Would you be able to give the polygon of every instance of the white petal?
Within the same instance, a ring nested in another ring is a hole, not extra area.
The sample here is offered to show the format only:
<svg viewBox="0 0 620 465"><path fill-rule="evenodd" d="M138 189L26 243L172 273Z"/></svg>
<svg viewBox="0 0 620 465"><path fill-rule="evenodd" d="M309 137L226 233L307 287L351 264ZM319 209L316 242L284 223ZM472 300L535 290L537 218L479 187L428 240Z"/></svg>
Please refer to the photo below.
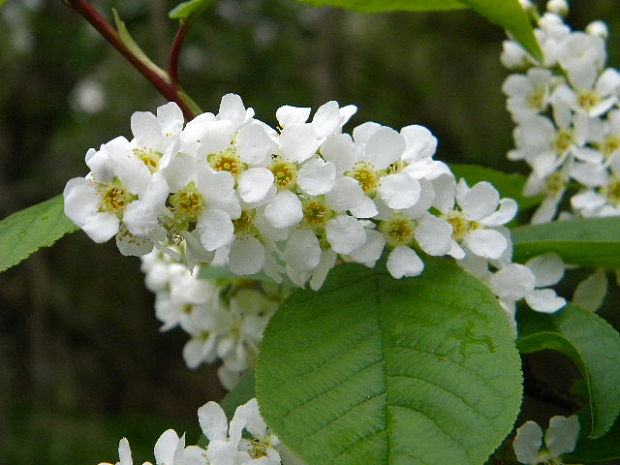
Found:
<svg viewBox="0 0 620 465"><path fill-rule="evenodd" d="M289 237L284 253L286 263L298 271L311 271L316 268L319 263L321 254L321 249L316 235L311 230L295 230Z"/></svg>
<svg viewBox="0 0 620 465"><path fill-rule="evenodd" d="M518 461L524 464L533 465L539 463L539 451L542 445L542 431L538 424L532 421L528 421L517 430L517 434L513 442L513 448Z"/></svg>
<svg viewBox="0 0 620 465"><path fill-rule="evenodd" d="M120 465L133 465L132 455L128 441L126 438L120 439L118 450L120 462Z"/></svg>
<svg viewBox="0 0 620 465"><path fill-rule="evenodd" d="M120 223L118 218L115 214L101 212L90 217L86 223L81 226L84 232L96 243L102 243L107 241L118 232Z"/></svg>
<svg viewBox="0 0 620 465"><path fill-rule="evenodd" d="M311 278L309 282L311 289L318 291L323 284L326 278L328 273L335 265L337 258L337 253L330 249L323 249L321 252L321 257L319 264L313 272Z"/></svg>
<svg viewBox="0 0 620 465"><path fill-rule="evenodd" d="M197 228L200 234L200 240L205 249L209 251L215 250L231 242L233 238L234 226L229 215L225 211L213 209L203 213L199 219L197 224Z"/></svg>
<svg viewBox="0 0 620 465"><path fill-rule="evenodd" d="M326 227L326 237L332 248L337 253L346 255L363 245L366 240L366 232L362 223L352 216L341 215L336 218L329 221Z"/></svg>
<svg viewBox="0 0 620 465"><path fill-rule="evenodd" d="M545 287L553 285L560 281L564 274L565 266L563 261L559 255L552 252L550 252L545 254L535 257L527 261L525 264L532 272L536 279L536 287Z"/></svg>
<svg viewBox="0 0 620 465"><path fill-rule="evenodd" d="M261 271L265 262L265 251L263 246L255 237L247 237L249 238L237 239L232 243L228 259L228 265L231 271L237 275L249 275L257 273Z"/></svg>
<svg viewBox="0 0 620 465"><path fill-rule="evenodd" d="M205 404L198 409L198 417L200 426L204 435L210 440L221 440L227 438L228 422L226 416L222 408L216 402L210 401Z"/></svg>
<svg viewBox="0 0 620 465"><path fill-rule="evenodd" d="M273 185L274 177L272 172L265 168L251 168L241 173L238 178L238 192L242 200L247 203L254 203L263 201Z"/></svg>
<svg viewBox="0 0 620 465"><path fill-rule="evenodd" d="M535 287L535 277L529 268L523 265L514 263L504 267L492 276L489 283L494 293L502 299L514 301L520 300L533 291Z"/></svg>
<svg viewBox="0 0 620 465"><path fill-rule="evenodd" d="M478 229L468 234L464 240L464 245L468 248L475 254L482 257L492 259L499 259L508 245L508 241L502 234L497 231L488 229Z"/></svg>
<svg viewBox="0 0 620 465"><path fill-rule="evenodd" d="M350 257L356 262L361 263L372 268L381 256L385 245L385 239L384 235L377 231L373 230L366 231L367 239L363 245L350 253Z"/></svg>
<svg viewBox="0 0 620 465"><path fill-rule="evenodd" d="M297 184L305 193L311 196L321 195L330 191L334 185L336 174L336 169L334 164L330 162L326 162L319 158L313 158L304 163L298 173L298 177Z"/></svg>
<svg viewBox="0 0 620 465"><path fill-rule="evenodd" d="M246 117L246 110L242 100L239 95L230 93L223 96L220 104L218 116L219 119L226 119L232 121L235 125L239 125L245 121Z"/></svg>
<svg viewBox="0 0 620 465"><path fill-rule="evenodd" d="M154 141L159 141L162 136L160 126L155 116L150 112L134 112L131 117L131 130L139 145L150 147Z"/></svg>
<svg viewBox="0 0 620 465"><path fill-rule="evenodd" d="M575 414L569 417L557 416L552 417L549 422L549 427L546 432L545 437L545 444L552 457L558 458L562 455L574 451L579 433L580 427L578 418Z"/></svg>
<svg viewBox="0 0 620 465"><path fill-rule="evenodd" d="M340 111L338 103L334 101L330 101L321 106L314 115L312 122L313 125L319 138L326 138L340 128L341 120Z"/></svg>
<svg viewBox="0 0 620 465"><path fill-rule="evenodd" d="M555 215L560 197L550 196L545 198L535 212L532 218L531 223L536 224L546 223L552 220Z"/></svg>
<svg viewBox="0 0 620 465"><path fill-rule="evenodd" d="M184 118L183 114L179 106L174 102L169 102L157 108L157 119L163 135L169 136L178 134L183 129Z"/></svg>
<svg viewBox="0 0 620 465"><path fill-rule="evenodd" d="M328 138L320 147L320 151L325 160L333 162L339 172L345 172L352 168L356 161L355 152L355 146L349 134L334 134Z"/></svg>
<svg viewBox="0 0 620 465"><path fill-rule="evenodd" d="M477 221L485 218L495 212L499 203L499 194L495 188L488 182L482 181L473 186L465 195L460 205L467 219L473 221Z"/></svg>
<svg viewBox="0 0 620 465"><path fill-rule="evenodd" d="M154 244L148 237L140 236L135 236L128 231L125 225L121 224L118 232L116 235L116 243L118 248L122 255L127 256L142 256L148 254L153 250Z"/></svg>
<svg viewBox="0 0 620 465"><path fill-rule="evenodd" d="M305 123L308 119L311 111L311 109L306 107L299 107L284 105L279 108L276 112L276 117L281 128L285 128L288 126Z"/></svg>
<svg viewBox="0 0 620 465"><path fill-rule="evenodd" d="M264 216L273 227L278 228L285 228L297 225L303 218L302 204L297 195L290 191L285 190L278 193L272 201L265 207Z"/></svg>
<svg viewBox="0 0 620 465"><path fill-rule="evenodd" d="M337 179L332 189L327 193L326 198L328 206L332 209L338 212L342 212L353 209L362 203L366 197L359 183L353 178L346 176L342 176Z"/></svg>
<svg viewBox="0 0 620 465"><path fill-rule="evenodd" d="M416 160L432 157L436 150L437 146L437 140L427 128L419 125L411 125L401 129L400 133L404 136L406 144L405 150L402 156L403 161L410 163Z"/></svg>
<svg viewBox="0 0 620 465"><path fill-rule="evenodd" d="M381 178L379 189L379 194L381 198L390 208L397 209L405 209L413 207L417 203L420 198L421 188L419 181L411 177L405 173L389 174Z"/></svg>
<svg viewBox="0 0 620 465"><path fill-rule="evenodd" d="M222 151L230 146L235 129L235 127L231 121L227 120L219 120L215 121L206 122L202 128L202 132L200 142L200 149L199 153L204 156Z"/></svg>
<svg viewBox="0 0 620 465"><path fill-rule="evenodd" d="M171 429L169 429L160 436L155 445L154 452L155 457L158 464L167 465L173 465L175 460L175 455L180 439L175 431Z"/></svg>
<svg viewBox="0 0 620 465"><path fill-rule="evenodd" d="M602 304L607 293L608 283L605 271L603 270L597 270L577 285L573 295L573 300L574 304L593 312L597 310Z"/></svg>
<svg viewBox="0 0 620 465"><path fill-rule="evenodd" d="M371 218L375 217L378 213L376 205L373 200L365 196L361 203L355 207L350 209L351 214L358 218Z"/></svg>
<svg viewBox="0 0 620 465"><path fill-rule="evenodd" d="M285 157L293 161L302 162L314 155L319 147L320 142L313 127L309 124L298 124L289 126L283 129L279 139L280 149L280 153Z"/></svg>
<svg viewBox="0 0 620 465"><path fill-rule="evenodd" d="M275 145L273 141L269 136L262 125L258 123L252 123L241 128L236 139L236 148L240 158L244 162L253 165L259 165L264 163L268 160L270 156L275 150Z"/></svg>
<svg viewBox="0 0 620 465"><path fill-rule="evenodd" d="M405 276L415 277L421 274L425 265L414 250L406 246L398 246L389 254L386 265L389 272L394 278L399 279Z"/></svg>
<svg viewBox="0 0 620 465"><path fill-rule="evenodd" d="M514 218L517 213L518 209L518 203L513 199L509 198L505 198L500 200L499 209L495 212L485 218L481 220L481 223L487 226L491 227L495 227L503 225L509 222Z"/></svg>
<svg viewBox="0 0 620 465"><path fill-rule="evenodd" d="M448 254L451 248L452 242L451 234L453 229L449 223L432 215L428 214L419 221L414 233L415 239L423 250L430 255L439 256Z"/></svg>
<svg viewBox="0 0 620 465"><path fill-rule="evenodd" d="M565 299L557 296L554 290L550 289L537 289L527 295L525 299L528 305L534 310L545 313L552 313L562 308L566 303Z"/></svg>
<svg viewBox="0 0 620 465"><path fill-rule="evenodd" d="M365 153L365 158L374 166L376 170L382 170L386 168L391 164L399 160L405 148L405 140L399 133L392 129L387 127L381 127L373 133L366 144Z"/></svg>

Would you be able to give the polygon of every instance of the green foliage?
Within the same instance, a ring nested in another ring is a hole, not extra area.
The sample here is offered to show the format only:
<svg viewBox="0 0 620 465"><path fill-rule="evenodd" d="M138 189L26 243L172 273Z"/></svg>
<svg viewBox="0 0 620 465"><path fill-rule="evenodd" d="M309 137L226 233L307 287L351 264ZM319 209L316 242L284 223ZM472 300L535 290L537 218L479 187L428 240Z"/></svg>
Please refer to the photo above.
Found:
<svg viewBox="0 0 620 465"><path fill-rule="evenodd" d="M521 6L518 0L414 0L298 0L316 6L332 6L346 8L361 12L409 11L439 11L463 8L469 8L484 16L491 21L504 28L513 35L516 40L520 42L529 53L538 60L542 60L542 53L533 32L531 23L526 13Z"/></svg>
<svg viewBox="0 0 620 465"><path fill-rule="evenodd" d="M566 456L565 459L568 463L589 463L608 462L620 460L620 422L617 423L606 435L594 440L586 439L580 440L577 445L576 451Z"/></svg>
<svg viewBox="0 0 620 465"><path fill-rule="evenodd" d="M52 245L59 239L65 235L79 230L72 222L65 217L63 210L63 198L61 194L48 200L22 210L0 221L0 272L4 271L22 261L42 247L48 247Z"/></svg>
<svg viewBox="0 0 620 465"><path fill-rule="evenodd" d="M610 217L606 218L596 218L580 219L519 227L512 230L512 236L514 244L514 255L516 261L522 261L536 255L551 251L556 252L569 264L598 267L615 268L620 268L620 217Z"/></svg>
<svg viewBox="0 0 620 465"><path fill-rule="evenodd" d="M515 199L521 211L537 205L541 202L543 196L525 197L522 194L526 178L522 174L516 173L511 174L477 165L457 164L450 164L451 168L457 178L465 178L469 185L471 186L481 181L489 181L499 191L502 197L507 197Z"/></svg>
<svg viewBox="0 0 620 465"><path fill-rule="evenodd" d="M374 464L481 464L512 428L519 408L522 388L519 360L506 315L493 296L483 284L453 264L441 259L425 257L426 269L421 277L395 280L384 271L371 270L359 265L344 265L333 270L320 292L300 291L294 294L272 318L265 332L256 373L256 388L263 416L276 433L305 463Z"/></svg>
<svg viewBox="0 0 620 465"><path fill-rule="evenodd" d="M518 349L525 354L548 349L563 353L572 359L579 369L587 385L591 404L591 430L588 437L597 438L608 432L620 410L620 397L617 390L620 385L620 337L617 331L599 316L574 305L568 307L554 314L549 315L525 311L520 321L520 329L522 336L518 342Z"/></svg>
<svg viewBox="0 0 620 465"><path fill-rule="evenodd" d="M186 21L190 20L195 17L201 13L212 4L213 4L215 0L192 0L183 2L178 5L169 12L169 18L178 20L182 21Z"/></svg>

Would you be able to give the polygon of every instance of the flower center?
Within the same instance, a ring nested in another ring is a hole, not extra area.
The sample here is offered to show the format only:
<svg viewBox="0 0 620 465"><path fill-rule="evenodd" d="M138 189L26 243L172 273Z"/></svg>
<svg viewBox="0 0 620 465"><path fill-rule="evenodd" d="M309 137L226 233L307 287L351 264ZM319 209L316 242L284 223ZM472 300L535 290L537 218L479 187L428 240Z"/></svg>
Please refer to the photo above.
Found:
<svg viewBox="0 0 620 465"><path fill-rule="evenodd" d="M332 215L331 210L322 202L318 200L304 201L303 210L304 223L312 228L323 227Z"/></svg>
<svg viewBox="0 0 620 465"><path fill-rule="evenodd" d="M572 134L566 131L562 130L558 132L558 133L554 141L553 146L554 150L559 154L562 154L568 150L571 146L573 142L573 138Z"/></svg>
<svg viewBox="0 0 620 465"><path fill-rule="evenodd" d="M612 135L607 137L600 148L605 157L608 158L617 150L620 149L620 137Z"/></svg>
<svg viewBox="0 0 620 465"><path fill-rule="evenodd" d="M482 227L479 223L472 221L467 220L460 211L452 211L446 218L446 219L453 229L452 231L452 235L455 240L460 242L471 232Z"/></svg>
<svg viewBox="0 0 620 465"><path fill-rule="evenodd" d="M112 184L102 184L98 187L101 194L101 198L100 211L102 211L115 214L120 217L126 206L131 202L137 198L137 196L131 194L122 186L119 179L115 178Z"/></svg>
<svg viewBox="0 0 620 465"><path fill-rule="evenodd" d="M587 111L591 110L600 103L600 97L594 92L587 92L579 95L578 100L578 104Z"/></svg>
<svg viewBox="0 0 620 465"><path fill-rule="evenodd" d="M546 192L552 196L556 196L560 194L564 190L565 186L565 181L561 174L557 173L554 173L547 178L545 182L545 188Z"/></svg>
<svg viewBox="0 0 620 465"><path fill-rule="evenodd" d="M194 182L191 182L182 190L170 196L169 202L178 218L183 221L192 222L196 222L204 209L205 206L204 199L197 189Z"/></svg>
<svg viewBox="0 0 620 465"><path fill-rule="evenodd" d="M546 93L544 88L539 88L530 93L527 98L527 103L529 107L537 109L542 109L544 106Z"/></svg>
<svg viewBox="0 0 620 465"><path fill-rule="evenodd" d="M353 170L348 174L359 182L361 186L364 193L369 194L375 191L378 185L378 177L375 172L369 164L365 162L358 162L353 166Z"/></svg>
<svg viewBox="0 0 620 465"><path fill-rule="evenodd" d="M152 174L157 171L159 166L159 162L163 153L157 152L150 148L134 148L132 151L134 155L144 163Z"/></svg>
<svg viewBox="0 0 620 465"><path fill-rule="evenodd" d="M295 167L292 163L282 162L271 165L270 169L274 176L274 181L276 186L278 190L284 190L292 188L296 181L297 177L297 171Z"/></svg>
<svg viewBox="0 0 620 465"><path fill-rule="evenodd" d="M253 222L255 214L255 211L250 211L244 210L239 218L232 220L234 227L234 232L237 234L251 234L253 231Z"/></svg>
<svg viewBox="0 0 620 465"><path fill-rule="evenodd" d="M235 177L243 171L243 165L237 154L235 153L233 149L228 149L216 154L208 155L209 162L212 168L217 171L228 171Z"/></svg>
<svg viewBox="0 0 620 465"><path fill-rule="evenodd" d="M413 239L415 226L412 221L404 217L396 216L389 221L382 223L381 227L382 231L386 237L388 243L394 247L404 245L408 245Z"/></svg>
<svg viewBox="0 0 620 465"><path fill-rule="evenodd" d="M616 206L620 206L620 179L610 183L604 188L604 194L610 203Z"/></svg>

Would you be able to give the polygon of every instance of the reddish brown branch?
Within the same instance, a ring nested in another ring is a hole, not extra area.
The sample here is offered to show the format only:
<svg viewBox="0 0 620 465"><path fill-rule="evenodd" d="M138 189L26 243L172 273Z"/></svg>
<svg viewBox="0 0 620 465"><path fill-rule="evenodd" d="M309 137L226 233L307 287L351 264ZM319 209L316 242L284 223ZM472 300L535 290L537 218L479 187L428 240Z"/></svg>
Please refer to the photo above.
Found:
<svg viewBox="0 0 620 465"><path fill-rule="evenodd" d="M173 84L176 86L180 86L179 73L179 66L180 52L188 32L191 24L191 20L189 21L182 21L176 34L173 42L169 57L168 66L168 74Z"/></svg>
<svg viewBox="0 0 620 465"><path fill-rule="evenodd" d="M123 42L119 34L106 19L102 16L90 4L88 0L66 0L66 4L80 14L142 74L157 90L160 94L170 101L174 101L178 104L187 120L191 120L196 116L193 102L184 95L178 85L178 79L172 79L167 76L163 77L145 63L130 50ZM175 52L178 60L179 51ZM178 74L175 70L176 77L178 78ZM175 45L177 40L175 37ZM180 42L182 45L182 38ZM180 43L178 47L180 50Z"/></svg>

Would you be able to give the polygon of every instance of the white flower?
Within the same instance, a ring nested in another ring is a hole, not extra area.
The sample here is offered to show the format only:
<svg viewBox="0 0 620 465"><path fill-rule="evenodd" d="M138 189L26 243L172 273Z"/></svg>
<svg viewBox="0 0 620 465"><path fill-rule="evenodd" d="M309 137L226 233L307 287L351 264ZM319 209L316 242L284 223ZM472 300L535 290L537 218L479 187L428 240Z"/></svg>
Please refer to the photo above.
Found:
<svg viewBox="0 0 620 465"><path fill-rule="evenodd" d="M508 96L507 107L515 121L519 122L542 112L546 111L549 101L550 88L552 75L549 70L541 68L532 68L528 70L526 75L517 74L510 75L505 81L502 87L503 92Z"/></svg>
<svg viewBox="0 0 620 465"><path fill-rule="evenodd" d="M528 421L518 428L516 436L513 442L513 448L518 461L527 465L533 465L558 461L560 460L562 455L573 451L575 447L579 433L580 428L578 418L575 414L569 417L557 416L552 417L549 422L549 427L544 436L546 447L542 448L543 433L540 427L534 421Z"/></svg>
<svg viewBox="0 0 620 465"><path fill-rule="evenodd" d="M444 218L449 222L453 229L452 234L453 239L451 255L458 259L462 259L468 251L480 257L488 259L500 259L509 245L508 241L502 233L494 229L509 222L515 215L517 211L517 204L513 199L505 198L500 200L499 193L491 184L485 181L477 183L470 189L464 179L460 180L456 192L456 202L458 207L445 214ZM464 251L460 246L465 247Z"/></svg>
<svg viewBox="0 0 620 465"><path fill-rule="evenodd" d="M498 296L503 307L513 314L515 302L525 298L529 307L536 311L547 313L552 313L563 307L566 303L565 299L558 297L554 291L547 287L557 283L563 277L565 265L557 254L549 253L531 259L524 265L513 263L506 265L490 277L490 285L494 293Z"/></svg>
<svg viewBox="0 0 620 465"><path fill-rule="evenodd" d="M120 440L118 450L119 458L119 462L116 462L116 465L133 465L132 455L128 440L124 438ZM107 462L103 462L98 465L112 465ZM144 465L153 465L149 462L144 462Z"/></svg>

